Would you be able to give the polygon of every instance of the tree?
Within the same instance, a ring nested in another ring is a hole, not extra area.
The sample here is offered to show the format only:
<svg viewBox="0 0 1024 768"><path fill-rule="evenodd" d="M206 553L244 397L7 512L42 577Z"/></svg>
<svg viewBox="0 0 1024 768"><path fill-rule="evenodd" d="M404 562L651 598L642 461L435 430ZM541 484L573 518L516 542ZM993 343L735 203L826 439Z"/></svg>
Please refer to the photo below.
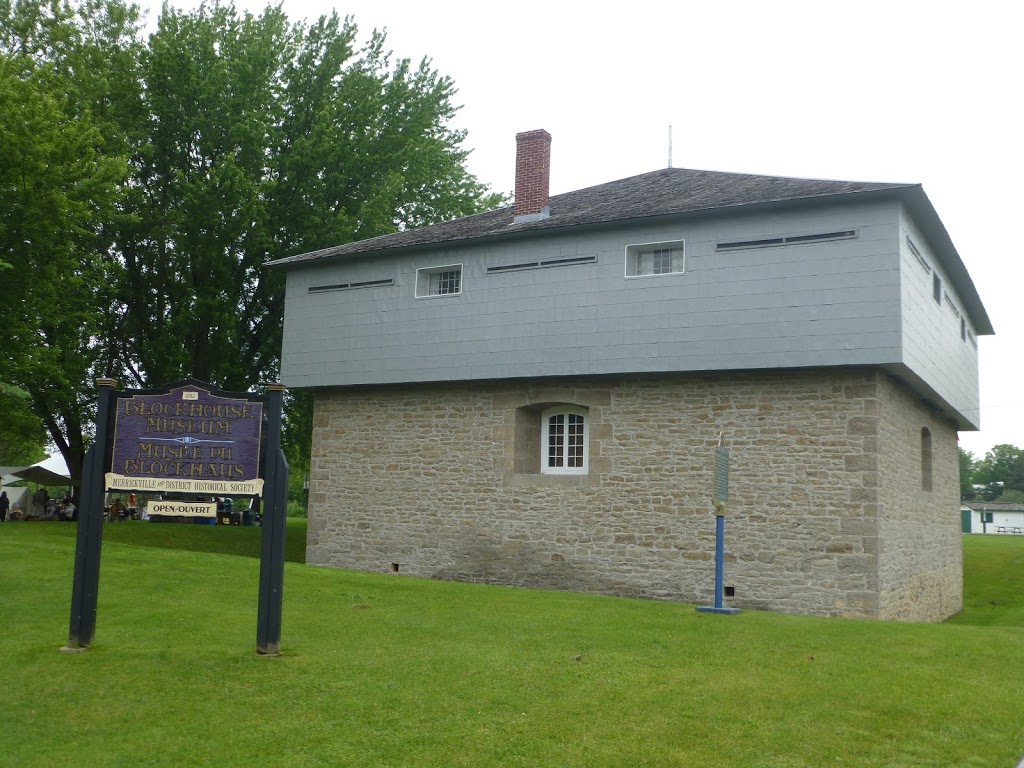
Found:
<svg viewBox="0 0 1024 768"><path fill-rule="evenodd" d="M288 460L294 474L307 474L310 466L311 449L312 441L313 399L311 390L288 390L285 394L285 407L281 446Z"/></svg>
<svg viewBox="0 0 1024 768"><path fill-rule="evenodd" d="M147 121L136 137L129 197L136 222L123 230L119 245L124 268L116 321L122 335L119 365L137 385L168 382L189 374L233 391L247 389L278 377L284 284L280 273L262 268L269 260L466 215L502 204L465 169L464 133L447 125L456 112L454 83L434 71L426 59L416 68L406 59L392 63L383 34L374 33L365 47L356 49L356 24L333 15L309 24L290 24L279 7L239 16L232 7L213 4L187 14L166 8L143 59ZM308 468L312 400L306 393L293 393L288 399L284 443L296 471Z"/></svg>
<svg viewBox="0 0 1024 768"><path fill-rule="evenodd" d="M284 290L280 274L262 267L269 260L475 212L488 202L486 191L466 170L463 134L446 126L455 111L453 84L423 63L415 69L405 59L392 66L380 33L361 51L355 50L356 26L333 15L310 25L289 23L279 6L257 16L215 3L186 14L166 7L143 59L147 122L136 138L130 204L137 220L123 231L119 245L125 268L118 302L121 363L136 384L167 382L189 374L228 389L244 390L277 377Z"/></svg>
<svg viewBox="0 0 1024 768"><path fill-rule="evenodd" d="M454 85L424 62L393 61L379 32L359 49L355 23L332 16L292 25L278 6L255 16L215 2L187 14L166 6L147 44L140 38L137 7L122 0L0 0L0 263L10 263L8 288L20 303L0 311L14 357L8 379L29 393L33 408L64 455L77 485L94 409L93 378L106 374L130 386L159 385L191 375L227 389L245 390L278 377L283 306L283 277L263 267L268 260L477 212L502 203L465 169L464 133L448 126L456 111ZM309 397L297 393L285 430L293 460L308 457Z"/></svg>
<svg viewBox="0 0 1024 768"><path fill-rule="evenodd" d="M12 265L4 274L6 293L14 299L0 309L0 323L11 358L3 375L29 395L31 406L66 459L77 486L92 409L91 385L102 347L104 287L111 284L107 224L118 216L118 191L128 168L117 151L116 128L105 117L113 89L121 83L113 69L104 69L104 63L120 56L133 39L135 16L117 0L90 2L78 9L58 0L49 4L0 2L0 192L0 260Z"/></svg>
<svg viewBox="0 0 1024 768"><path fill-rule="evenodd" d="M46 432L40 419L32 412L30 398L26 391L0 381L0 414L4 414L0 422L0 465L15 466L32 464L45 458Z"/></svg>
<svg viewBox="0 0 1024 768"><path fill-rule="evenodd" d="M1024 450L1009 444L1001 444L993 447L976 466L975 482L986 486L981 495L983 501L992 501L998 498L1006 491L1013 490L1024 491Z"/></svg>
<svg viewBox="0 0 1024 768"><path fill-rule="evenodd" d="M994 500L998 502L1021 504L1024 504L1024 491L1015 489L1011 489L1003 492Z"/></svg>

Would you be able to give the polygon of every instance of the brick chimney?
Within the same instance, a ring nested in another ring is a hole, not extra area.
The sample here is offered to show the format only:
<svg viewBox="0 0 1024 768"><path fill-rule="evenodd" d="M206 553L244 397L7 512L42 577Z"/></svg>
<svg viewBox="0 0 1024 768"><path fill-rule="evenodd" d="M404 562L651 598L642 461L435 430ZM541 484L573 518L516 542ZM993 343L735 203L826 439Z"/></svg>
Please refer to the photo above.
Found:
<svg viewBox="0 0 1024 768"><path fill-rule="evenodd" d="M549 203L550 154L551 135L545 130L540 129L516 134L517 147L516 166L514 223L522 223L541 220L550 216Z"/></svg>

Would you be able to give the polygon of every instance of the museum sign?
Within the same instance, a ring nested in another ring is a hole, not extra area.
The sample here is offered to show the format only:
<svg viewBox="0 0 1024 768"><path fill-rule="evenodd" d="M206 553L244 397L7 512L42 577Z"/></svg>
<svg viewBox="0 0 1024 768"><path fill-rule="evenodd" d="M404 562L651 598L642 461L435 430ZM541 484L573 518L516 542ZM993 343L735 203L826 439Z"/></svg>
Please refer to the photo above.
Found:
<svg viewBox="0 0 1024 768"><path fill-rule="evenodd" d="M263 403L257 400L223 397L193 384L187 384L159 394L127 394L117 398L114 417L112 459L104 480L107 489L200 494L257 496L262 494L264 481L260 476L260 453L263 418Z"/></svg>

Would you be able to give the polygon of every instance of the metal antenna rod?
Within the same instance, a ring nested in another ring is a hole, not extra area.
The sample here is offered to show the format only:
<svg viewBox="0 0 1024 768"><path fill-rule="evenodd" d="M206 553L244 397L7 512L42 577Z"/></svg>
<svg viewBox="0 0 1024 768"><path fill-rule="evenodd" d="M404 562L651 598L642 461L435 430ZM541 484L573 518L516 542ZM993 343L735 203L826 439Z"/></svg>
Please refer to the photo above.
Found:
<svg viewBox="0 0 1024 768"><path fill-rule="evenodd" d="M667 167L672 169L672 127L670 124L668 127L668 163Z"/></svg>

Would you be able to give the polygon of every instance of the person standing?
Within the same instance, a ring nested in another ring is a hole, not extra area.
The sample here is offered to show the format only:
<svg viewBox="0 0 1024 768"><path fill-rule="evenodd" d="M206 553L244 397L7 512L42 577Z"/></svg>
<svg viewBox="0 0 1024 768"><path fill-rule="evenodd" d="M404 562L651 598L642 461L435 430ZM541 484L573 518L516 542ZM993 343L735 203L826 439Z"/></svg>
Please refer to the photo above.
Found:
<svg viewBox="0 0 1024 768"><path fill-rule="evenodd" d="M135 491L131 491L129 495L128 502L128 517L131 519L137 519L137 503Z"/></svg>
<svg viewBox="0 0 1024 768"><path fill-rule="evenodd" d="M5 490L4 492L0 492L0 523L5 522L10 508L10 501Z"/></svg>

